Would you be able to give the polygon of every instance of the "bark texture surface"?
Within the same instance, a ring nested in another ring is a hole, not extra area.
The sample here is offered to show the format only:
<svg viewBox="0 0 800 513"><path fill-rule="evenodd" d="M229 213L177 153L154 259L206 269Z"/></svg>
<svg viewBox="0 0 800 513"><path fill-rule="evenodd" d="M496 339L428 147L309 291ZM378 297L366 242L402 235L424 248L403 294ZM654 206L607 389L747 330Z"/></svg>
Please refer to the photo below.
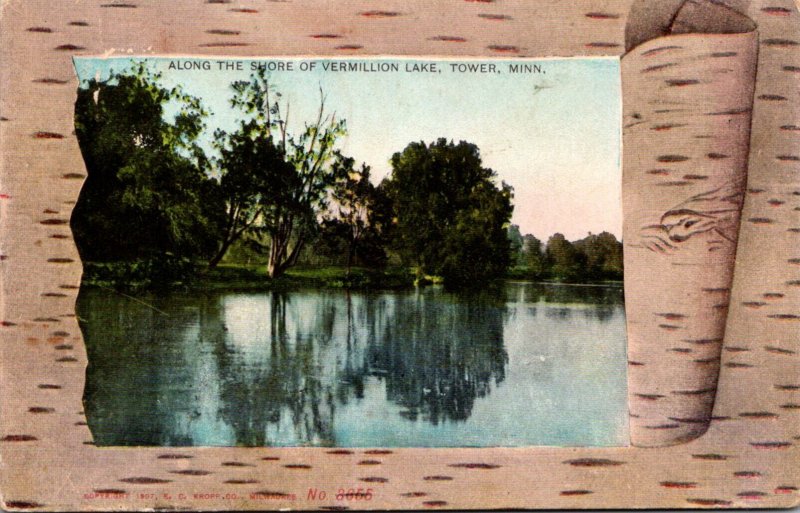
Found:
<svg viewBox="0 0 800 513"><path fill-rule="evenodd" d="M647 445L671 443L696 435L709 420L708 432L693 441L664 448L567 449L551 448L435 450L218 449L95 449L81 403L87 355L73 309L82 270L67 222L86 174L72 124L76 86L72 55L353 55L554 56L623 55L632 0L484 0L480 1L362 0L272 2L263 0L79 0L75 2L4 0L0 28L3 65L0 69L0 313L0 487L5 508L12 510L219 509L422 509L786 507L797 504L800 484L800 179L800 18L792 0L731 0L726 3L754 22L756 30L707 37L672 33L667 18L654 33L681 48L654 50L665 45L647 35L624 61L626 77L639 77L640 113L626 96L625 177L643 183L641 192L626 190L626 243L642 245L648 230L677 248L669 255L641 247L626 249L631 267L641 258L654 261L647 291L644 276L629 281L628 305L649 301L631 309L631 361L631 385L634 440ZM330 491L356 486L373 487L374 500L356 505L336 501ZM718 367L721 375L711 417L705 415L712 402L693 376L706 375L710 389ZM751 101L737 84L756 63L758 72ZM687 278L696 266L672 266L673 261L709 265L711 270L696 283ZM679 217L693 211L704 230L694 233ZM643 16L657 18L657 1L636 12L631 27ZM329 490L326 501L306 501L309 487ZM739 232L732 286L727 271ZM745 150L747 117L752 125L749 154ZM741 216L731 212L743 201ZM685 113L654 112L687 108ZM742 193L742 167L748 179Z"/></svg>
<svg viewBox="0 0 800 513"><path fill-rule="evenodd" d="M702 435L710 425L730 297L741 214L746 186L757 55L757 38L752 21L726 7L706 1L689 1L670 16L670 27L662 28L660 18L652 34L659 36L641 44L622 57L624 146L623 187L626 311L628 326L629 377L632 444L648 447L682 443ZM649 33L642 27L637 27L641 34Z"/></svg>

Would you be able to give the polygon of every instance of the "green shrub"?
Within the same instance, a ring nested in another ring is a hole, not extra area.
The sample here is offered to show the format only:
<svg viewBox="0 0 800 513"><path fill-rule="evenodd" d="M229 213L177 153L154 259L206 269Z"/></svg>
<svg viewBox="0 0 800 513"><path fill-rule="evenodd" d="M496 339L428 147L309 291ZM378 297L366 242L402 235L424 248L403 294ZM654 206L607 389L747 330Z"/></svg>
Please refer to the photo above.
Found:
<svg viewBox="0 0 800 513"><path fill-rule="evenodd" d="M195 274L196 270L195 265L189 260L170 255L131 261L99 262L84 262L83 284L108 287L120 290L131 290L154 289L171 286L189 281Z"/></svg>

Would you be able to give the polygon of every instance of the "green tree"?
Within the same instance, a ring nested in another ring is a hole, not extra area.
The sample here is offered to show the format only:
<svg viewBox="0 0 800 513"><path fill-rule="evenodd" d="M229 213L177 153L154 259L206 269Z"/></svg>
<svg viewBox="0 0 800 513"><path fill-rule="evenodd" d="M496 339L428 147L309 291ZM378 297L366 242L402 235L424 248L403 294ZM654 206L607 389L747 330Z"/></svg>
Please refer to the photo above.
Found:
<svg viewBox="0 0 800 513"><path fill-rule="evenodd" d="M374 268L384 267L388 259L386 251L389 229L393 215L383 187L373 185L370 179L371 171L369 167L363 164L360 170L354 169L354 159L344 158L340 164L345 168L332 190L332 199L327 212L321 223L320 231L313 245L313 254L315 261L320 256L327 259L329 264L346 266L349 278L353 264Z"/></svg>
<svg viewBox="0 0 800 513"><path fill-rule="evenodd" d="M218 249L208 265L213 268L223 259L233 244L246 236L253 235L260 223L264 221L265 199L281 195L273 189L286 189L296 178L295 167L285 160L285 155L281 147L276 144L271 134L254 135L258 130L257 122L253 120L242 121L238 130L230 135L219 129L215 134L216 146L221 156L215 161L221 173L219 192L223 201L225 212ZM254 238L248 241L252 245L258 240Z"/></svg>
<svg viewBox="0 0 800 513"><path fill-rule="evenodd" d="M254 202L248 204L250 213L244 218L254 220L247 229L253 239L262 240L269 253L267 269L271 279L280 276L297 262L304 246L315 234L318 228L318 217L326 208L332 186L336 183L343 168L337 164L342 158L335 146L346 133L345 122L326 112L324 95L320 89L320 103L316 119L306 123L299 134L291 134L288 129L289 105L279 105L280 93L271 93L266 71L260 70L247 81L238 81L232 84L234 94L230 105L242 113L243 118L235 134L219 133L218 138L229 140L229 147L253 153L239 156L260 177L257 185L261 188ZM255 142L237 146L233 140ZM275 151L283 158L276 160Z"/></svg>
<svg viewBox="0 0 800 513"><path fill-rule="evenodd" d="M585 256L570 242L560 233L555 233L548 241L546 251L546 261L553 279L560 281L571 282L579 281L584 277L585 261Z"/></svg>
<svg viewBox="0 0 800 513"><path fill-rule="evenodd" d="M448 231L444 240L441 266L438 272L444 279L446 285L458 288L473 287L484 283L489 280L503 277L512 263L511 243L508 238L506 227L513 209L511 202L512 197L510 188L497 189L491 182L484 182L475 186L469 195L470 206L457 211L454 222Z"/></svg>
<svg viewBox="0 0 800 513"><path fill-rule="evenodd" d="M587 277L592 280L614 279L621 280L623 272L623 247L613 234L606 232L596 235L590 234L585 238L574 243L576 249L585 256Z"/></svg>
<svg viewBox="0 0 800 513"><path fill-rule="evenodd" d="M522 260L528 271L531 277L539 279L545 275L547 270L544 256L543 245L541 241L531 234L526 234L523 239L522 253L523 255Z"/></svg>
<svg viewBox="0 0 800 513"><path fill-rule="evenodd" d="M512 265L515 266L523 264L523 253L524 239L517 224L511 224L508 229L508 237L510 242L510 246L512 258Z"/></svg>
<svg viewBox="0 0 800 513"><path fill-rule="evenodd" d="M407 260L416 264L419 274L437 274L442 276L447 284L455 287L480 284L503 275L511 262L511 246L507 234L507 228L512 212L512 188L505 184L495 186L496 172L484 167L477 146L463 141L455 144L442 138L433 143L411 143L401 152L394 154L391 160L392 174L383 184L393 204L394 216L394 241Z"/></svg>
<svg viewBox="0 0 800 513"><path fill-rule="evenodd" d="M179 87L169 89L159 84L161 77L140 64L130 72L113 74L108 80L91 80L79 87L75 112L76 133L86 166L88 176L74 211L71 224L82 260L94 262L167 258L171 255L189 258L204 257L213 251L219 221L215 182L207 176L208 162L197 140L205 125L206 111L199 100L182 92Z"/></svg>
<svg viewBox="0 0 800 513"><path fill-rule="evenodd" d="M342 232L345 237L346 257L346 278L350 276L352 264L360 243L368 234L376 228L373 223L373 210L376 192L376 188L370 181L370 167L363 164L358 172L354 167L355 161L351 158L341 158L337 164L340 168L338 173L339 179L332 189L331 222L337 223L345 228Z"/></svg>

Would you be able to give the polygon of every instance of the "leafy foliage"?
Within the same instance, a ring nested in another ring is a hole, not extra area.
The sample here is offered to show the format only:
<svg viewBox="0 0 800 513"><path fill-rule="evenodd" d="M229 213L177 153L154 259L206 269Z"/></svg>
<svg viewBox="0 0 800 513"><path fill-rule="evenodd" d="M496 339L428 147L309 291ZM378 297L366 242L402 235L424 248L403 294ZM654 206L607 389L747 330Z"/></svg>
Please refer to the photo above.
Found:
<svg viewBox="0 0 800 513"><path fill-rule="evenodd" d="M523 237L523 244L518 257L518 265L513 274L517 277L541 280L552 280L564 282L594 282L623 279L623 247L613 234L606 232L597 235L589 234L586 238L571 242L566 239L563 234L557 233L550 237L545 246L535 236L528 234Z"/></svg>
<svg viewBox="0 0 800 513"><path fill-rule="evenodd" d="M507 232L510 244L510 249L512 257L512 265L520 265L522 262L523 254L523 250L525 242L518 225L513 224L508 227Z"/></svg>
<svg viewBox="0 0 800 513"><path fill-rule="evenodd" d="M531 274L536 278L540 278L544 275L546 267L545 261L543 253L544 249L542 242L533 235L528 234L524 236L521 250L522 254L522 260Z"/></svg>
<svg viewBox="0 0 800 513"><path fill-rule="evenodd" d="M241 111L244 117L235 133L229 134L218 130L217 135L223 155L219 162L223 172L223 183L228 174L234 175L228 181L245 185L227 198L228 218L239 216L238 230L248 230L253 240L260 240L269 253L268 274L273 278L281 275L296 262L304 246L318 229L318 215L327 205L330 190L340 177L344 167L340 164L342 157L335 145L346 133L345 121L326 113L324 96L320 90L321 96L317 119L305 125L303 130L297 135L289 133L288 118L289 105L285 106L285 117L278 101L280 94L270 92L270 85L265 70L260 70L251 76L250 81L238 81L231 84L234 94L230 106ZM248 199L242 199L240 192L249 191ZM256 177L242 177L243 173L255 173Z"/></svg>
<svg viewBox="0 0 800 513"><path fill-rule="evenodd" d="M196 273L196 266L190 261L174 256L161 256L127 261L101 262L85 262L84 267L84 280L98 286L136 292L146 289L153 289L166 288L175 284L183 282L187 283L192 281Z"/></svg>
<svg viewBox="0 0 800 513"><path fill-rule="evenodd" d="M605 232L595 235L591 234L585 238L574 243L577 250L586 256L585 279L590 281L607 280L621 280L623 272L623 247L613 234Z"/></svg>
<svg viewBox="0 0 800 513"><path fill-rule="evenodd" d="M225 219L218 251L209 263L211 267L216 266L235 242L243 237L256 234L259 229L265 229L267 201L276 200L288 205L292 200L288 196L289 191L300 186L294 167L284 159L284 152L275 142L271 133L261 134L254 120L242 121L238 132L228 134L220 130L215 133L220 156L216 163L222 171L219 188L225 207ZM250 238L251 245L257 239Z"/></svg>
<svg viewBox="0 0 800 513"><path fill-rule="evenodd" d="M375 267L380 267L386 264L386 254L383 248L384 228L388 225L386 217L381 215L381 207L382 203L381 192L370 180L371 169L363 163L359 171L355 169L355 161L351 158L342 158L338 163L340 169L337 174L339 177L331 192L332 199L328 214L323 223L322 239L329 252L338 251L346 256L345 263L348 277L354 260L359 260L364 264Z"/></svg>
<svg viewBox="0 0 800 513"><path fill-rule="evenodd" d="M197 142L207 114L198 99L185 94L179 89L166 89L157 84L160 77L140 65L132 73L115 75L108 81L92 80L78 91L75 121L76 133L88 171L87 179L75 209L72 222L76 243L83 259L90 261L111 261L156 258L170 254L188 257L208 255L213 249L219 209L214 199L216 183L206 175L207 162ZM174 120L168 121L164 112L168 104L174 112Z"/></svg>
<svg viewBox="0 0 800 513"><path fill-rule="evenodd" d="M556 233L548 240L546 252L546 260L550 269L552 276L557 279L568 282L577 281L582 272L585 267L586 261L586 257L576 249L574 245L570 242L561 233Z"/></svg>
<svg viewBox="0 0 800 513"><path fill-rule="evenodd" d="M463 141L457 144L440 139L428 145L423 142L409 144L402 152L394 154L391 160L392 176L383 184L393 202L396 219L396 243L407 259L416 263L419 274L437 274L443 277L447 285L454 287L477 285L502 276L510 264L510 244L506 230L513 210L511 187L505 184L498 187L494 184L495 172L483 166L477 146Z"/></svg>

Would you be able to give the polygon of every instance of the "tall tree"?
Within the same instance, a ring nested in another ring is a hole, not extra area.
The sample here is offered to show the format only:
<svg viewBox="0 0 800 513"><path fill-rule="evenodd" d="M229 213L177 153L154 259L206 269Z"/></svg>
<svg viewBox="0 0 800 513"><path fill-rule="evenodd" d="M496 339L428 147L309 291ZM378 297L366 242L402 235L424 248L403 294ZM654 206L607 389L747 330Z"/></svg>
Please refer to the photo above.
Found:
<svg viewBox="0 0 800 513"><path fill-rule="evenodd" d="M387 248L393 214L391 210L391 204L382 187L373 185L370 179L371 169L363 163L360 170L356 170L353 158L342 158L340 164L344 169L332 190L330 204L321 224L320 231L313 244L314 259L321 257L333 265L343 265L347 268L346 277L350 276L353 264L374 268L384 267L388 261Z"/></svg>
<svg viewBox="0 0 800 513"><path fill-rule="evenodd" d="M513 224L508 227L508 237L510 241L510 245L512 258L512 265L515 266L523 263L523 258L524 240L518 225Z"/></svg>
<svg viewBox="0 0 800 513"><path fill-rule="evenodd" d="M557 233L550 237L547 243L546 254L546 260L552 274L553 278L559 281L574 282L579 280L583 277L585 265L585 256L570 242L561 233Z"/></svg>
<svg viewBox="0 0 800 513"><path fill-rule="evenodd" d="M362 164L360 171L354 168L355 161L351 158L340 158L337 164L340 168L338 173L339 179L332 189L332 221L342 224L346 229L346 277L350 276L353 260L360 242L369 231L375 229L373 211L376 193L376 188L370 181L370 167Z"/></svg>
<svg viewBox="0 0 800 513"><path fill-rule="evenodd" d="M591 233L585 238L574 243L576 249L585 255L587 277L593 280L613 279L622 280L623 266L623 246L612 233L605 232L596 235Z"/></svg>
<svg viewBox="0 0 800 513"><path fill-rule="evenodd" d="M106 80L91 80L79 87L75 113L76 133L88 173L87 179L73 214L72 225L77 246L85 261L113 261L163 257L170 254L191 258L207 255L212 251L218 220L214 181L207 176L208 162L198 142L198 137L204 128L207 113L199 99L186 94L178 87L168 88L160 84L160 76L140 64L128 72L114 74Z"/></svg>
<svg viewBox="0 0 800 513"><path fill-rule="evenodd" d="M531 276L537 278L541 278L545 274L546 268L543 250L543 245L541 241L532 234L526 234L523 239L523 245L522 252L523 256L522 260L528 271Z"/></svg>
<svg viewBox="0 0 800 513"><path fill-rule="evenodd" d="M216 144L220 157L215 161L221 172L219 191L224 205L225 213L218 248L208 265L213 268L223 259L232 245L245 236L253 234L264 219L264 202L266 198L271 197L274 180L288 183L295 172L294 167L285 160L285 155L282 149L274 140L271 133L261 136L252 136L257 129L255 120L242 121L239 130L229 135L220 129L215 133Z"/></svg>
<svg viewBox="0 0 800 513"><path fill-rule="evenodd" d="M289 105L280 106L280 93L271 92L266 71L260 70L251 76L250 81L239 81L232 84L234 93L231 103L232 107L241 111L244 117L235 134L219 134L222 138L249 139L255 144L244 144L240 149L244 152L252 150L251 154L243 157L252 167L252 172L261 174L262 186L252 209L256 212L251 230L257 236L263 237L269 248L268 273L271 278L278 277L295 264L305 244L317 229L319 215L327 205L331 188L336 181L343 167L334 164L342 157L335 146L346 133L345 122L326 112L324 94L320 89L320 102L316 118L310 122L296 135L289 132ZM274 158L272 147L276 148L286 166Z"/></svg>
<svg viewBox="0 0 800 513"><path fill-rule="evenodd" d="M422 142L409 144L403 151L392 155L392 176L383 184L393 203L395 215L395 241L408 260L416 263L419 274L439 274L452 286L478 285L488 280L502 276L510 263L510 242L507 235L507 228L512 212L512 188L505 184L495 185L496 172L483 166L478 146L463 141L457 144L442 138L431 144Z"/></svg>

